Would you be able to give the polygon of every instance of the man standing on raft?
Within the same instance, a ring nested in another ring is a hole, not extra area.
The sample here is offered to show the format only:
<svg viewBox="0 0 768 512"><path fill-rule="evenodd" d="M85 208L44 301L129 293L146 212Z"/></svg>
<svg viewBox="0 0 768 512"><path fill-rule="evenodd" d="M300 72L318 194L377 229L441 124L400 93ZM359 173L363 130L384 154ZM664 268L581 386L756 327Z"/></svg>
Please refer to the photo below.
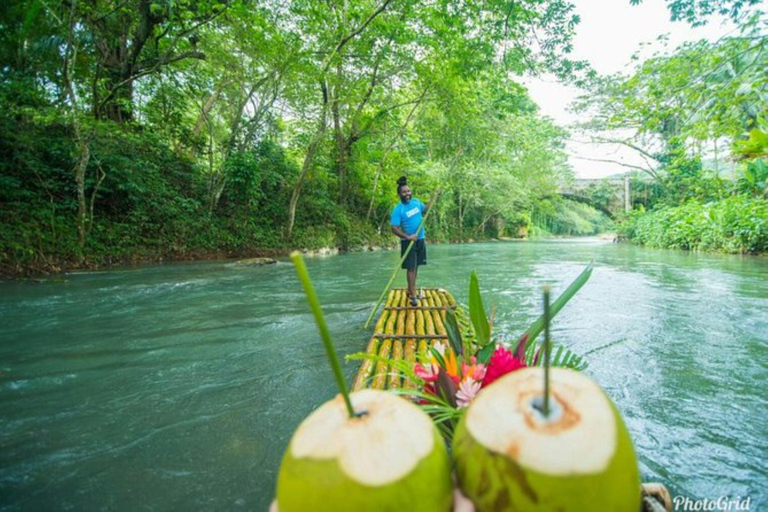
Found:
<svg viewBox="0 0 768 512"><path fill-rule="evenodd" d="M429 208L417 199L412 197L411 189L407 184L407 178L403 176L397 180L398 187L397 189L400 201L394 208L391 215L391 231L401 239L401 258L407 249L410 241L414 241L413 247L408 255L402 263L402 268L407 269L408 295L411 306L417 306L420 298L416 293L416 281L419 266L427 263L425 236L425 231L423 227L417 232L423 218Z"/></svg>

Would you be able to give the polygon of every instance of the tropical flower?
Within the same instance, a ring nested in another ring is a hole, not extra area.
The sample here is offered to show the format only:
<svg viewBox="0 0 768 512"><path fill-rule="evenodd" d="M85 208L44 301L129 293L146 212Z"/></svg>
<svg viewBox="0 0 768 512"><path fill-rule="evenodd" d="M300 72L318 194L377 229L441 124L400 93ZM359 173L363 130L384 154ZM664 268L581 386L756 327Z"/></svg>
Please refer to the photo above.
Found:
<svg viewBox="0 0 768 512"><path fill-rule="evenodd" d="M424 381L423 392L438 397L442 397L454 406L466 407L482 386L482 381L486 374L486 366L478 362L475 356L466 359L462 356L457 356L448 344L437 342L429 354L429 359L415 364L414 369L416 376ZM428 403L423 398L421 403Z"/></svg>
<svg viewBox="0 0 768 512"><path fill-rule="evenodd" d="M438 372L438 368L436 364L428 363L424 366L419 363L416 363L414 369L415 374L420 378L426 382L433 382L437 380Z"/></svg>
<svg viewBox="0 0 768 512"><path fill-rule="evenodd" d="M491 357L482 382L483 387L487 386L502 376L512 371L526 367L526 364L521 360L515 357L508 349L501 345L498 345Z"/></svg>
<svg viewBox="0 0 768 512"><path fill-rule="evenodd" d="M475 380L469 377L465 377L460 384L456 394L457 404L459 408L466 407L474 398L481 388L481 382Z"/></svg>
<svg viewBox="0 0 768 512"><path fill-rule="evenodd" d="M447 374L457 385L461 380L461 376L459 373L459 367L456 356L450 347L442 342L437 342L434 346L435 350L439 353L443 360L444 364L444 368ZM434 355L431 359L432 364L437 365L439 364Z"/></svg>
<svg viewBox="0 0 768 512"><path fill-rule="evenodd" d="M476 362L476 357L472 356L470 359L470 364L466 364L465 362L462 362L462 369L461 373L466 379L467 375L476 381L481 381L484 379L486 372L486 367L482 364Z"/></svg>

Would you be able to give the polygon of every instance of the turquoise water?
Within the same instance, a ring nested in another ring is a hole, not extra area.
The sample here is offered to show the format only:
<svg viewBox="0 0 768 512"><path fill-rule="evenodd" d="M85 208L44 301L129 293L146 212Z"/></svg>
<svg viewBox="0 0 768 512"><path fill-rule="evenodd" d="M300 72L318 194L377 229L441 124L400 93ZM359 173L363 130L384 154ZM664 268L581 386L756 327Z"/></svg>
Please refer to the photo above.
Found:
<svg viewBox="0 0 768 512"><path fill-rule="evenodd" d="M0 283L0 510L265 510L272 498L280 459L294 429L314 408L334 395L334 383L292 265L286 260L269 267L243 267L227 262L184 264L65 275L66 283ZM708 255L651 250L593 240L429 246L430 264L420 271L420 285L446 287L465 303L470 271L476 268L487 305L496 304L496 332L515 337L539 314L541 284L552 283L557 294L594 258L596 267L588 284L558 316L553 327L554 340L587 357L589 373L601 383L623 413L638 452L644 481L662 481L676 495L692 498L751 497L751 511L768 507L768 258ZM368 337L362 326L399 257L389 250L306 260L341 355L363 350ZM357 363L343 365L348 379L353 376Z"/></svg>

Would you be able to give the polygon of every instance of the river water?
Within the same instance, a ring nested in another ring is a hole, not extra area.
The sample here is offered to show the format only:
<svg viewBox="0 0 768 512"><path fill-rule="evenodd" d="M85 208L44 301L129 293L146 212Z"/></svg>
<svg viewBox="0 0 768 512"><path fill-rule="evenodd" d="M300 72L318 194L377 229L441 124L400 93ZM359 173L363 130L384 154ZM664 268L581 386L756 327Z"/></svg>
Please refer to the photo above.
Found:
<svg viewBox="0 0 768 512"><path fill-rule="evenodd" d="M66 275L63 282L0 284L0 510L266 510L273 494L280 459L294 429L309 412L334 395L334 382L293 268L287 259L268 267L242 267L229 262L181 264ZM430 264L421 270L419 285L448 287L460 302L466 302L469 272L476 268L487 306L496 305L496 331L516 338L540 312L540 286L551 282L556 295L594 258L595 266L591 280L554 320L553 339L587 358L588 372L603 386L622 412L637 449L644 481L663 481L675 495L692 499L750 498L750 510L766 510L768 497L768 258L695 254L653 250L589 240L430 246ZM307 260L340 355L363 350L369 336L361 327L399 257L389 252L348 254ZM348 379L354 375L357 362L343 365Z"/></svg>

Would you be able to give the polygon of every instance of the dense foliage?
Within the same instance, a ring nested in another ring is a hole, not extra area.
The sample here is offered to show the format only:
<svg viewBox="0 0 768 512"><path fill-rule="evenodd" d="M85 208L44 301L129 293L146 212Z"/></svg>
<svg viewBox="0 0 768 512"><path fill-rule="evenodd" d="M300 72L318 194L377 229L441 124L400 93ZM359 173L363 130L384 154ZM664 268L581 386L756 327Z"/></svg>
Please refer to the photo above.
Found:
<svg viewBox="0 0 768 512"><path fill-rule="evenodd" d="M557 186L571 177L563 147L568 134L540 113L520 81L523 74L546 72L581 83L591 76L587 64L569 59L574 28L580 19L566 0L485 1L362 0L354 2L219 0L84 0L60 1L14 0L0 5L0 216L0 273L6 275L139 260L283 252L290 248L353 247L392 242L387 223L398 175L408 175L418 197L425 200L441 189L441 204L429 226L431 238L450 240L534 234L587 234L602 222L593 212L557 199ZM668 133L666 151L658 160L671 169L689 169L685 143L707 132L735 138L744 114L758 119L753 106L765 89L743 87L764 68L764 40L755 39L754 21L742 36L716 46L689 47L702 79L687 97L703 100L729 69L737 76L701 109L707 129L678 133L667 128L681 126L682 110L652 111L658 99L654 77L680 64L657 59L645 68L648 79L618 84L601 80L594 96L614 112L607 118L643 120L645 128ZM696 20L727 8L737 14L753 4L740 0L695 1ZM673 16L688 19L685 1L668 2ZM684 82L659 80L659 87L674 87ZM727 108L717 106L729 96Z"/></svg>
<svg viewBox="0 0 768 512"><path fill-rule="evenodd" d="M752 198L739 195L708 203L692 200L680 206L664 206L647 213L640 211L634 212L622 226L622 233L636 242L650 247L714 251L733 253L756 252L768 252L768 202L763 198Z"/></svg>
<svg viewBox="0 0 768 512"><path fill-rule="evenodd" d="M350 2L217 0L168 2L157 0L47 2L16 0L0 7L0 209L5 223L0 238L1 273L9 274L137 260L248 254L299 247L350 247L391 242L387 214L396 199L394 181L407 173L418 197L426 199L441 187L441 206L430 229L433 237L444 240L513 234L528 226L534 205L570 173L563 150L566 133L542 116L515 77L546 68L567 79L585 71L585 64L567 59L577 17L571 5L561 0L471 3L452 1L429 3L391 0Z"/></svg>
<svg viewBox="0 0 768 512"><path fill-rule="evenodd" d="M766 250L765 225L767 213L766 199L768 104L768 40L763 12L742 16L735 15L748 4L740 2L732 5L734 18L740 22L738 32L714 42L702 41L686 44L669 54L656 56L643 62L631 76L598 77L591 83L589 96L582 97L576 109L592 113L592 121L582 126L599 142L621 145L636 152L644 163L640 165L624 165L633 169L636 210L619 229L631 240L648 246L732 252L762 252ZM673 2L679 8L684 5L709 12L718 12L727 6L725 2Z"/></svg>

